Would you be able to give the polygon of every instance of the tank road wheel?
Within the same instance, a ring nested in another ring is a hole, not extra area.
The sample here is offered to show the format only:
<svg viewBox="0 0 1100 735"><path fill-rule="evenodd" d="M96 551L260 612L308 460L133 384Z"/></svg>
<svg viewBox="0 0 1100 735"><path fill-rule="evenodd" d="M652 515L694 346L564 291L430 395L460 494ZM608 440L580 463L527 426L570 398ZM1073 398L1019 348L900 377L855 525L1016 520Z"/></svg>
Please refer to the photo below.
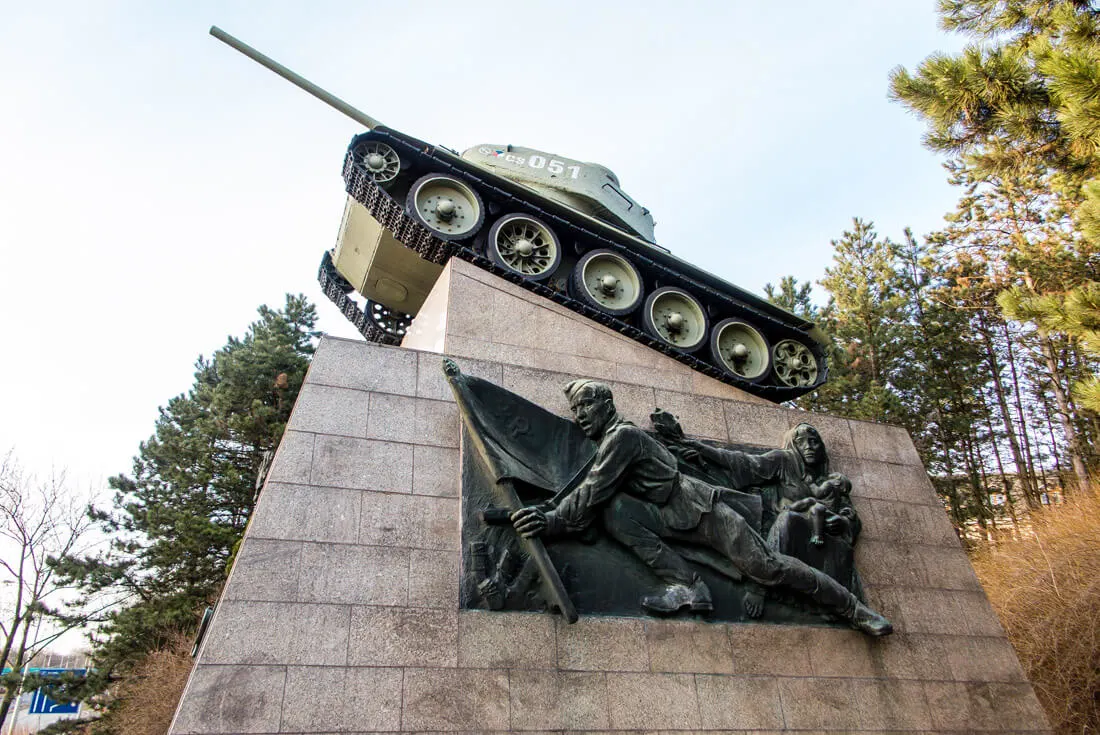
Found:
<svg viewBox="0 0 1100 735"><path fill-rule="evenodd" d="M742 321L735 319L727 319L718 323L711 332L710 345L711 354L716 364L724 371L734 376L751 381L757 381L767 375L771 362L769 345L764 337L757 329Z"/></svg>
<svg viewBox="0 0 1100 735"><path fill-rule="evenodd" d="M642 280L639 272L627 259L608 249L598 249L586 253L578 262L573 272L571 282L574 293L586 304L610 315L624 316L634 311L641 304L644 292Z"/></svg>
<svg viewBox="0 0 1100 735"><path fill-rule="evenodd" d="M797 341L788 339L777 343L773 350L773 360L775 373L783 384L794 387L806 387L814 384L818 373L817 362L809 348Z"/></svg>
<svg viewBox="0 0 1100 735"><path fill-rule="evenodd" d="M656 290L647 298L643 312L643 323L646 331L668 345L675 347L685 352L696 351L706 340L708 329L708 321L702 306L697 299L685 291L675 287L663 287Z"/></svg>
<svg viewBox="0 0 1100 735"><path fill-rule="evenodd" d="M473 236L480 228L484 220L484 208L481 198L473 188L457 178L440 174L429 174L417 180L410 189L406 202L406 211L416 220L443 240L460 240Z"/></svg>
<svg viewBox="0 0 1100 735"><path fill-rule="evenodd" d="M561 262L562 253L559 242L552 230L539 220L525 215L511 214L499 219L489 231L487 248L488 254L493 263L528 280L541 281L551 276Z"/></svg>
<svg viewBox="0 0 1100 735"><path fill-rule="evenodd" d="M365 310L374 325L388 335L400 339L404 337L413 318L407 314L391 309L377 302L367 300Z"/></svg>
<svg viewBox="0 0 1100 735"><path fill-rule="evenodd" d="M356 150L359 164L377 185L391 182L400 172L400 159L392 147L380 141L370 141Z"/></svg>

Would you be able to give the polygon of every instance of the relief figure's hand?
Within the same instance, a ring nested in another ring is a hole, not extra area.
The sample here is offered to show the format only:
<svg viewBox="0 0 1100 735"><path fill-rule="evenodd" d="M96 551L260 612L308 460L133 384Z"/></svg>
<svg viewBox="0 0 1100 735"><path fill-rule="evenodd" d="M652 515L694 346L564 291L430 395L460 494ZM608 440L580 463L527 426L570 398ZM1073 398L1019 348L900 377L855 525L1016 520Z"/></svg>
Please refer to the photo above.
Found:
<svg viewBox="0 0 1100 735"><path fill-rule="evenodd" d="M698 462L702 460L703 456L704 445L700 441L684 438L679 443L678 449L684 460L690 462Z"/></svg>
<svg viewBox="0 0 1100 735"><path fill-rule="evenodd" d="M700 459L700 453L694 448L679 444L671 444L667 447L679 461L695 463Z"/></svg>
<svg viewBox="0 0 1100 735"><path fill-rule="evenodd" d="M816 501L813 497L809 498L803 498L793 502L787 506L787 510L795 512L802 512L808 510L815 505Z"/></svg>
<svg viewBox="0 0 1100 735"><path fill-rule="evenodd" d="M548 523L546 513L535 506L529 506L520 509L511 514L510 518L516 531L522 536L528 538L538 536L546 530Z"/></svg>

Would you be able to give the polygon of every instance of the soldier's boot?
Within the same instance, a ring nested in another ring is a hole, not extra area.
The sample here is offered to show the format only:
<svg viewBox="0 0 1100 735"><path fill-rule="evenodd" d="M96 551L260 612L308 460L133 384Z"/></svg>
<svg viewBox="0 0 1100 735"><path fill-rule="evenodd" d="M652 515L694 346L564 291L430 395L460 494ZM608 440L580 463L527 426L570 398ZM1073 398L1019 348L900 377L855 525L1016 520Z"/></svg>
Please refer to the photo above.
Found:
<svg viewBox="0 0 1100 735"><path fill-rule="evenodd" d="M862 603L857 601L848 617L849 622L852 627L868 635L876 637L888 635L893 632L892 624L883 616Z"/></svg>
<svg viewBox="0 0 1100 735"><path fill-rule="evenodd" d="M645 596L642 600L642 607L649 613L664 615L673 614L684 608L688 608L693 612L709 612L713 610L713 606L709 589L703 581L697 577L691 586L683 584L672 584L665 587L663 591L657 594Z"/></svg>

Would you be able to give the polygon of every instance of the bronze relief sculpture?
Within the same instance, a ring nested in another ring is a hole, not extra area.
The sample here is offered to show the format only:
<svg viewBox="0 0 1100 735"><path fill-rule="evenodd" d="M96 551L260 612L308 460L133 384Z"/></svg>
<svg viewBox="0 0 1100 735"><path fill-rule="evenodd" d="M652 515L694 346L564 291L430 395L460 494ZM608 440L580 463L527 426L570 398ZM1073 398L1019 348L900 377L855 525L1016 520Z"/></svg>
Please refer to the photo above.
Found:
<svg viewBox="0 0 1100 735"><path fill-rule="evenodd" d="M818 433L806 423L792 429L782 449L761 452L688 440L673 416L658 410L652 416L654 431L644 430L618 415L610 387L595 380L576 380L563 387L575 420L567 421L491 383L461 374L455 362L445 359L444 370L457 398L464 425L463 476L464 606L497 609L557 609L571 622L579 613L627 615L705 615L730 620L761 618L775 622L843 623L875 637L891 633L891 623L865 604L851 554L860 528L847 479L829 471L827 453Z"/></svg>

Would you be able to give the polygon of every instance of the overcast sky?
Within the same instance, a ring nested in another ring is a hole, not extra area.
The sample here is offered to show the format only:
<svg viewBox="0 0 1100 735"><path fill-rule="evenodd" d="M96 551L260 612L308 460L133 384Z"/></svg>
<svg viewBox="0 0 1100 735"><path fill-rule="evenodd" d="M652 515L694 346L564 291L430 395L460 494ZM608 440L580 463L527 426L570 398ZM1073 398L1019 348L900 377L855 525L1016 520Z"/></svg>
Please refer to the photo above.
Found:
<svg viewBox="0 0 1100 735"><path fill-rule="evenodd" d="M278 306L286 292L304 293L319 304L323 331L352 338L356 333L322 296L314 278L321 253L333 245L345 197L340 172L346 144L360 127L206 34L215 23L395 129L459 150L484 142L524 145L604 164L616 172L626 191L655 214L658 241L683 258L756 293L788 272L803 280L821 278L835 240L857 215L875 222L880 233L899 239L904 225L921 234L937 229L956 199L937 158L920 147L921 124L887 97L887 74L896 65L913 66L930 53L961 46L937 29L933 0L872 0L836 2L555 2L280 3L276 2L99 2L5 3L0 38L0 302L6 332L0 368L0 451L12 447L30 469L67 468L77 484L102 486L109 475L128 471L139 443L152 433L158 407L191 385L194 360L242 333L262 302Z"/></svg>

